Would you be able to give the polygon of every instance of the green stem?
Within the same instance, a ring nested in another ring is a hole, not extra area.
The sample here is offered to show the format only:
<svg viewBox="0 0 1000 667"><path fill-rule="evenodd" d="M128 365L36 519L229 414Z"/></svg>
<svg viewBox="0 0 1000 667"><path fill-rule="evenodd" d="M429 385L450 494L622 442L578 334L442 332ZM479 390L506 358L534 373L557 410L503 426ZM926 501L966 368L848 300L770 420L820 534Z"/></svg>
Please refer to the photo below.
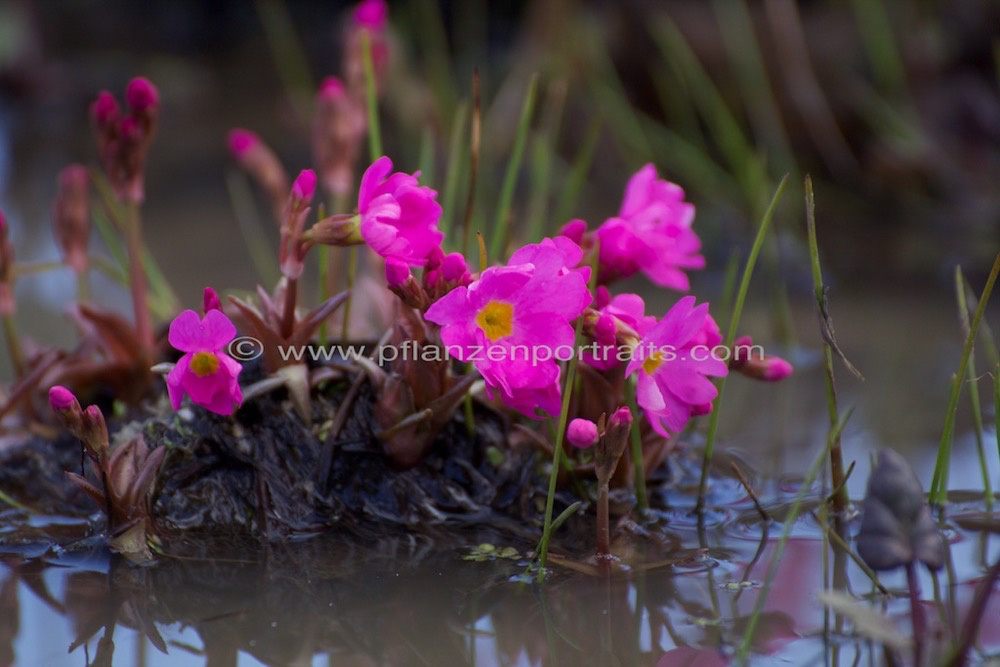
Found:
<svg viewBox="0 0 1000 667"><path fill-rule="evenodd" d="M569 406L575 379L578 355L574 355L568 363L568 369L563 391L559 423L553 453L552 466L548 486L543 530L538 550L539 556L537 577L539 582L543 580L552 530L552 518L557 481L560 468L560 461L568 418ZM576 336L578 341L582 330L583 317L577 321Z"/></svg>
<svg viewBox="0 0 1000 667"><path fill-rule="evenodd" d="M140 212L138 202L131 201L126 203L126 228L129 265L129 278L135 322L136 333L147 355L151 355L154 345L152 325L147 298L147 291L146 273L143 261L143 249Z"/></svg>
<svg viewBox="0 0 1000 667"><path fill-rule="evenodd" d="M805 179L805 192L808 239L815 297L821 318L826 317L826 293L823 280L819 256L815 217L815 200L811 178L807 175ZM841 444L839 437L832 442L830 450L831 484L834 489L833 502L835 513L841 515L847 509L849 499L846 487ZM824 372L828 414L831 430L839 420L833 360L833 352L831 344L825 340L823 347Z"/></svg>
<svg viewBox="0 0 1000 667"><path fill-rule="evenodd" d="M996 257L979 302L967 337L963 349L958 370L952 383L946 415L929 496L932 503L943 504L947 498L947 480L956 414L964 377L967 373L968 363L983 314L990 295L1000 272L1000 252Z"/></svg>
<svg viewBox="0 0 1000 667"><path fill-rule="evenodd" d="M506 238L505 232L509 227L509 218L515 188L522 161L523 155L534 107L538 84L538 77L536 73L531 78L521 111L514 143L501 187L500 196L497 207L497 214L492 234L489 255L496 258L500 257L505 246Z"/></svg>
<svg viewBox="0 0 1000 667"><path fill-rule="evenodd" d="M377 84L375 77L371 46L371 37L367 31L362 31L361 39L362 43L363 66L365 78L369 147L370 157L373 162L383 155L382 142L377 105Z"/></svg>
<svg viewBox="0 0 1000 667"><path fill-rule="evenodd" d="M441 204L442 208L442 215L440 226L445 235L445 240L450 238L454 222L453 212L458 191L463 155L461 149L463 145L463 132L468 111L468 104L464 101L454 113L449 141L447 167Z"/></svg>
<svg viewBox="0 0 1000 667"><path fill-rule="evenodd" d="M634 480L637 507L641 513L648 508L648 503L640 427L637 421L630 432L631 451L633 460ZM636 383L634 378L629 378L626 382L626 398L628 406L633 415L639 415L636 401Z"/></svg>
<svg viewBox="0 0 1000 667"><path fill-rule="evenodd" d="M726 347L731 348L734 342L742 311L755 265L778 203L783 195L789 178L786 173L779 184L763 216L755 239L746 263L731 316L725 343ZM696 510L700 512L704 506L704 500L707 484L709 468L713 453L715 440L718 428L719 415L727 377L725 376L719 380L718 393L714 402L706 437L706 445L699 487L699 492Z"/></svg>
<svg viewBox="0 0 1000 667"><path fill-rule="evenodd" d="M993 496L990 479L989 469L986 458L981 405L975 361L975 352L973 348L969 356L967 376L970 387L969 397L973 420L975 441L981 470L985 500L988 509L992 510ZM968 337L970 326L966 293L966 284L960 266L956 266L955 275L956 295L961 329L964 336Z"/></svg>

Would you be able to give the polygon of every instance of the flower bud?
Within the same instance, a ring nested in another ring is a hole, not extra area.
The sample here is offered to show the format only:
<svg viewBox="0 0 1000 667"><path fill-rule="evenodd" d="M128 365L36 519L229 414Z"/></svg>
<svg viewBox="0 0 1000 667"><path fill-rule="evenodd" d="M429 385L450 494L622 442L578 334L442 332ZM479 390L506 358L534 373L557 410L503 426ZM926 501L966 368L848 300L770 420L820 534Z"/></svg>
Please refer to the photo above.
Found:
<svg viewBox="0 0 1000 667"><path fill-rule="evenodd" d="M126 92L126 100L132 111L139 113L147 112L158 107L159 101L159 94L157 88L147 79L143 77L136 77L129 82Z"/></svg>
<svg viewBox="0 0 1000 667"><path fill-rule="evenodd" d="M559 231L559 235L567 237L578 245L583 245L584 234L587 232L587 225L585 221L579 219L575 219L566 223Z"/></svg>
<svg viewBox="0 0 1000 667"><path fill-rule="evenodd" d="M82 437L83 427L83 411L77 399L73 393L63 386L55 385L49 389L49 402L61 425L77 437Z"/></svg>
<svg viewBox="0 0 1000 667"><path fill-rule="evenodd" d="M109 449L109 439L107 427L103 414L96 405L89 405L83 413L82 418L81 438L89 454L100 463L105 462Z"/></svg>
<svg viewBox="0 0 1000 667"><path fill-rule="evenodd" d="M375 31L381 31L385 29L388 19L388 7L385 0L363 0L356 7L353 14L353 21L355 26Z"/></svg>
<svg viewBox="0 0 1000 667"><path fill-rule="evenodd" d="M294 182L291 191L291 195L293 202L301 203L301 205L307 205L311 202L315 192L316 182L316 175L314 171L310 169L302 170Z"/></svg>
<svg viewBox="0 0 1000 667"><path fill-rule="evenodd" d="M412 276L409 266L403 261L393 257L386 258L385 267L385 272L387 284L391 288L395 288L402 287Z"/></svg>
<svg viewBox="0 0 1000 667"><path fill-rule="evenodd" d="M606 484L614 474L615 470L628 442L633 420L629 407L620 407L612 416L598 442L595 451L595 469L599 484Z"/></svg>
<svg viewBox="0 0 1000 667"><path fill-rule="evenodd" d="M96 99L91 106L91 115L98 128L105 128L117 123L120 113L120 107L115 97L108 91L101 91Z"/></svg>
<svg viewBox="0 0 1000 667"><path fill-rule="evenodd" d="M429 298L426 292L412 274L408 265L397 258L390 257L386 259L385 271L387 284L390 290L400 298L404 303L413 308L420 310L426 309L429 304Z"/></svg>
<svg viewBox="0 0 1000 667"><path fill-rule="evenodd" d="M458 252L454 252L445 256L441 265L442 276L447 282L460 284L464 285L471 281L470 273L464 255Z"/></svg>
<svg viewBox="0 0 1000 667"><path fill-rule="evenodd" d="M230 153L239 165L257 184L266 194L271 204L276 221L280 224L288 197L290 188L287 174L276 153L260 139L258 135L248 130L236 128L228 133L227 142Z"/></svg>
<svg viewBox="0 0 1000 667"><path fill-rule="evenodd" d="M212 287L205 287L203 293L203 314L207 314L211 310L217 310L222 311L221 302L217 293Z"/></svg>
<svg viewBox="0 0 1000 667"><path fill-rule="evenodd" d="M90 212L88 192L89 179L86 168L82 165L74 164L66 167L60 172L55 207L53 229L56 240L62 251L64 263L79 275L85 272L89 266L88 249L90 230Z"/></svg>
<svg viewBox="0 0 1000 667"><path fill-rule="evenodd" d="M305 238L315 244L337 246L348 246L362 244L364 241L360 234L360 219L358 215L344 214L327 217L315 223L305 234Z"/></svg>
<svg viewBox="0 0 1000 667"><path fill-rule="evenodd" d="M236 128L231 130L228 134L227 139L227 143L231 154L237 162L242 162L251 151L262 143L259 138L255 133L248 130Z"/></svg>
<svg viewBox="0 0 1000 667"><path fill-rule="evenodd" d="M599 435L597 425L593 422L587 419L581 418L575 418L568 424L566 436L570 444L578 448L585 449L593 446L598 440Z"/></svg>

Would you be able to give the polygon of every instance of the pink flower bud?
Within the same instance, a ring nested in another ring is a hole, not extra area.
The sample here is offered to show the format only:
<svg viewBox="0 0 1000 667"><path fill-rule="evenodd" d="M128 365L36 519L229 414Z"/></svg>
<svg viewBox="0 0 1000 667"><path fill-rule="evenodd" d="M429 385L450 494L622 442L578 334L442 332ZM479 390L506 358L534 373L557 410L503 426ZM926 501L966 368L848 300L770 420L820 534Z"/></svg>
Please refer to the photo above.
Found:
<svg viewBox="0 0 1000 667"><path fill-rule="evenodd" d="M73 393L63 386L57 385L50 388L49 393L49 402L52 409L57 413L65 413L71 410L75 406L79 409L79 402Z"/></svg>
<svg viewBox="0 0 1000 667"><path fill-rule="evenodd" d="M570 444L578 448L585 449L593 446L597 441L599 436L597 425L588 419L576 418L571 421L568 426L566 436Z"/></svg>
<svg viewBox="0 0 1000 667"><path fill-rule="evenodd" d="M444 257L441 266L442 274L445 280L449 282L462 282L469 274L468 267L465 258L460 252L451 253Z"/></svg>
<svg viewBox="0 0 1000 667"><path fill-rule="evenodd" d="M235 160L240 161L256 146L260 144L260 139L256 134L248 130L237 128L232 130L228 133L227 140L228 147L231 154Z"/></svg>
<svg viewBox="0 0 1000 667"><path fill-rule="evenodd" d="M120 114L119 104L113 95L108 91L101 91L96 99L91 106L91 114L98 127L106 127L116 121Z"/></svg>
<svg viewBox="0 0 1000 667"><path fill-rule="evenodd" d="M387 284L391 288L398 288L404 286L411 276L411 272L409 267L404 261L391 257L386 259L385 268L385 272Z"/></svg>
<svg viewBox="0 0 1000 667"><path fill-rule="evenodd" d="M608 423L609 429L613 427L620 428L631 428L633 418L630 409L627 407L621 407L613 414Z"/></svg>
<svg viewBox="0 0 1000 667"><path fill-rule="evenodd" d="M762 379L773 382L782 380L791 375L793 371L793 366L787 361L779 357L765 357L765 367L762 375Z"/></svg>
<svg viewBox="0 0 1000 667"><path fill-rule="evenodd" d="M595 337L597 341L603 344L609 345L614 343L616 339L616 333L617 325L615 317L606 313L602 313L599 317L595 326Z"/></svg>
<svg viewBox="0 0 1000 667"><path fill-rule="evenodd" d="M211 310L217 310L222 311L222 306L217 292L212 287L205 287L203 293L203 314L207 314Z"/></svg>
<svg viewBox="0 0 1000 667"><path fill-rule="evenodd" d="M354 24L358 27L376 31L381 31L385 28L388 18L388 7L385 0L363 0L357 6L354 11L353 18Z"/></svg>
<svg viewBox="0 0 1000 667"><path fill-rule="evenodd" d="M86 272L89 262L87 249L90 233L90 209L88 193L89 176L84 165L74 164L66 167L60 172L53 224L53 229L56 240L62 250L64 263L78 274Z"/></svg>
<svg viewBox="0 0 1000 667"><path fill-rule="evenodd" d="M315 172L310 169L302 170L294 182L292 188L292 198L307 203L311 201L315 192L317 178Z"/></svg>
<svg viewBox="0 0 1000 667"><path fill-rule="evenodd" d="M317 99L321 102L334 102L345 97L346 93L346 89L341 79L335 76L329 76L322 81L317 93Z"/></svg>
<svg viewBox="0 0 1000 667"><path fill-rule="evenodd" d="M82 420L82 431L81 438L89 454L98 462L104 461L108 453L109 447L109 439L107 427L103 414L97 405L90 405L84 410Z"/></svg>
<svg viewBox="0 0 1000 667"><path fill-rule="evenodd" d="M587 229L587 225L585 221L578 219L574 219L563 226L559 231L559 235L564 236L572 240L579 245L582 245L584 235Z"/></svg>
<svg viewBox="0 0 1000 667"><path fill-rule="evenodd" d="M133 111L141 113L159 106L159 94L157 88L147 79L143 77L136 77L129 82L126 92L126 100L129 106Z"/></svg>

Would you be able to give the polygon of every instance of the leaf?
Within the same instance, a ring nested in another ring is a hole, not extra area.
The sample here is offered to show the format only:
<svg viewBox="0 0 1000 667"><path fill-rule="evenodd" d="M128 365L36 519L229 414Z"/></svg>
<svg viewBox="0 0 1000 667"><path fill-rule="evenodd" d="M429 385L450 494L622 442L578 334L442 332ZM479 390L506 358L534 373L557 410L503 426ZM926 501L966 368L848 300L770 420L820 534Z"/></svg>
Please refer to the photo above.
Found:
<svg viewBox="0 0 1000 667"><path fill-rule="evenodd" d="M858 553L873 570L893 569L919 560L932 569L943 567L945 551L944 540L935 523L921 485L909 464L901 455L891 450L879 451L878 462L869 479L868 489L863 508L864 516L857 540Z"/></svg>
<svg viewBox="0 0 1000 667"><path fill-rule="evenodd" d="M819 601L836 613L851 621L856 634L899 650L905 650L911 645L911 639L902 634L890 619L868 605L861 603L851 596L839 591L827 590L816 594Z"/></svg>

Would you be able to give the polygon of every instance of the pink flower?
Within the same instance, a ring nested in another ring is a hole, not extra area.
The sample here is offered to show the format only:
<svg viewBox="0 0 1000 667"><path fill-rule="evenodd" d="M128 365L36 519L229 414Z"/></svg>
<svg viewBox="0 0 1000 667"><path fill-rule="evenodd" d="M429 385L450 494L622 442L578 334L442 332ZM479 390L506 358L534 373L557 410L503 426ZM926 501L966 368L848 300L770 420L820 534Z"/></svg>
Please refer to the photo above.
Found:
<svg viewBox="0 0 1000 667"><path fill-rule="evenodd" d="M568 424L566 436L569 443L575 447L583 449L593 446L597 441L599 436L597 425L592 421L582 418L575 418Z"/></svg>
<svg viewBox="0 0 1000 667"><path fill-rule="evenodd" d="M551 415L559 413L559 359L574 354L575 332L570 322L580 315L592 300L585 281L590 271L575 268L583 251L568 239L560 238L526 246L515 252L508 266L488 268L467 287L459 286L443 296L426 311L426 319L442 326L441 337L450 355L464 361L472 361L485 380L490 394L496 393L506 405L529 416L538 408Z"/></svg>
<svg viewBox="0 0 1000 667"><path fill-rule="evenodd" d="M682 291L689 290L689 281L683 270L704 268L704 258L699 254L700 240L691 229L694 216L694 206L684 201L684 192L678 185L658 178L653 164L647 164L629 180L619 215L605 221L595 232L600 244L600 279L603 284L642 271L654 284ZM567 231L579 233L578 226Z"/></svg>
<svg viewBox="0 0 1000 667"><path fill-rule="evenodd" d="M380 256L397 258L412 266L424 266L433 250L439 247L444 235L437 228L442 209L436 200L437 193L431 188L419 185L417 179L418 173L411 175L400 172L392 173L392 161L384 155L374 162L365 172L361 180L358 207L361 218L361 236Z"/></svg>
<svg viewBox="0 0 1000 667"><path fill-rule="evenodd" d="M186 310L176 317L170 325L168 339L173 347L185 353L166 377L168 392L174 410L180 409L184 393L190 396L194 403L218 414L229 415L242 403L242 392L237 380L243 366L225 353L227 346L236 334L236 327L221 310L211 309L200 319L194 310Z"/></svg>
<svg viewBox="0 0 1000 667"><path fill-rule="evenodd" d="M656 324L656 317L644 315L644 300L636 294L620 294L612 298L607 288L600 286L596 292L597 321L594 325L592 334L596 344L592 353L589 347L581 358L587 363L601 370L607 370L619 366L618 349L624 337L642 337Z"/></svg>
<svg viewBox="0 0 1000 667"><path fill-rule="evenodd" d="M643 338L627 368L627 375L638 373L637 402L643 408L654 430L666 437L682 430L691 416L708 412L718 390L708 378L725 376L729 371L726 363L712 356L710 343L716 340L718 328L708 314L708 303L696 307L694 296L686 296L679 301Z"/></svg>

